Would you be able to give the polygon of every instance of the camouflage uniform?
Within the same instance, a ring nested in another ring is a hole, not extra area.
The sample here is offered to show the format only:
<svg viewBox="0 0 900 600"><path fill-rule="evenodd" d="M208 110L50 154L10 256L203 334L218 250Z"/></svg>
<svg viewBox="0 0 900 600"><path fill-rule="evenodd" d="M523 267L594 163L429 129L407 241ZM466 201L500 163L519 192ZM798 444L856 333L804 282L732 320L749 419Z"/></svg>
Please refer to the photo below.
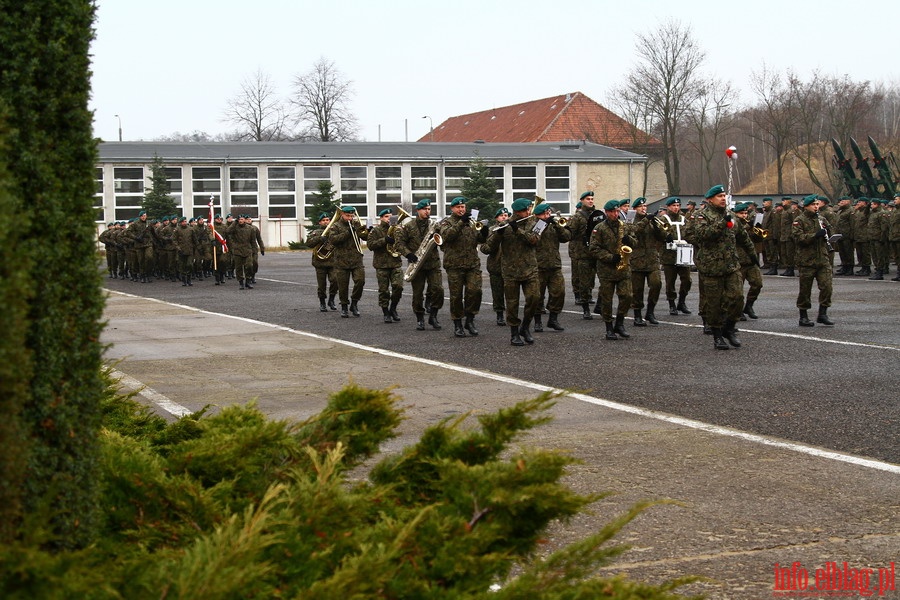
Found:
<svg viewBox="0 0 900 600"><path fill-rule="evenodd" d="M480 252L488 256L486 263L486 268L488 272L491 289L492 299L492 307L497 316L497 326L506 326L505 315L505 306L504 285L502 273L502 254L499 242L502 238L499 236L490 237L480 247Z"/></svg>
<svg viewBox="0 0 900 600"><path fill-rule="evenodd" d="M536 217L529 217L519 222L514 222L516 217L510 219L511 224L490 234L486 243L491 244L498 244L503 255L502 266L506 312L506 321L509 326L520 331L528 328L539 307L539 286L536 248L539 242L539 236L533 230ZM522 319L518 315L521 289L525 301Z"/></svg>
<svg viewBox="0 0 900 600"><path fill-rule="evenodd" d="M229 229L229 249L232 254L233 265L235 270L235 275L240 284L240 289L247 287L251 290L250 280L252 277L252 256L251 239L254 234L250 226L238 219L238 222Z"/></svg>
<svg viewBox="0 0 900 600"><path fill-rule="evenodd" d="M632 230L633 236L636 240L630 260L635 325L642 323L641 311L644 307L643 299L645 281L648 285L647 310L648 319L652 324L655 320L654 310L659 298L662 285L660 274L659 243L664 241L666 236L660 228L655 225L654 217L650 215L636 215L636 222Z"/></svg>
<svg viewBox="0 0 900 600"><path fill-rule="evenodd" d="M558 323L558 316L563 310L565 298L565 281L562 271L562 264L559 248L561 243L568 243L572 238L571 231L566 227L561 226L553 216L547 220L547 227L541 232L539 243L536 249L539 281L539 306L535 318L536 331L540 327L540 309L546 294L546 308L550 315L547 325L553 329L562 330Z"/></svg>
<svg viewBox="0 0 900 600"><path fill-rule="evenodd" d="M115 267L118 261L117 249L116 248L112 238L115 227L115 223L109 223L106 229L99 234L99 241L104 244L106 259L107 270L109 274L109 278L116 278L117 276Z"/></svg>
<svg viewBox="0 0 900 600"><path fill-rule="evenodd" d="M255 276L259 269L259 261L258 259L259 255L265 255L265 251L266 249L262 239L260 228L251 223L250 227L253 229L254 235L251 242L252 251L252 271L253 275L252 279L253 283L256 283Z"/></svg>
<svg viewBox="0 0 900 600"><path fill-rule="evenodd" d="M396 309L403 293L403 275L402 260L399 254L395 257L388 250L389 241L388 237L389 223L379 223L369 232L367 240L367 248L373 252L373 259L372 264L375 269L378 283L378 305L385 311L385 322L399 320Z"/></svg>
<svg viewBox="0 0 900 600"><path fill-rule="evenodd" d="M332 226L326 239L334 246L334 268L337 285L342 317L349 317L348 310L348 304L354 316L359 316L358 309L358 302L361 298L365 282L365 272L362 255L357 249L353 234L356 233L357 237L362 237L362 232L357 229L350 229L357 227L353 222L349 222L340 217ZM251 247L256 235L251 226ZM350 288L350 282L351 278L353 282L352 292Z"/></svg>
<svg viewBox="0 0 900 600"><path fill-rule="evenodd" d="M126 238L131 244L134 256L134 261L132 267L132 281L136 281L139 276L142 282L149 282L149 278L153 260L152 246L153 242L152 237L151 227L146 219L138 218L129 225L126 231Z"/></svg>
<svg viewBox="0 0 900 600"><path fill-rule="evenodd" d="M665 291L670 310L670 315L678 315L680 310L683 314L691 314L686 305L686 298L692 286L691 271L690 265L677 265L677 254L678 242L683 240L687 229L688 221L686 217L679 213L675 219L672 212L667 210L663 218L669 226L669 232L664 238L666 243L660 251L659 256L663 269L665 280ZM675 281L679 280L679 288L676 294Z"/></svg>
<svg viewBox="0 0 900 600"><path fill-rule="evenodd" d="M885 219L886 213L883 209L881 203L877 202L870 206L869 218L867 223L870 253L875 272L870 279L883 279L883 275L887 270L888 257L887 248L888 231L889 227L887 220Z"/></svg>
<svg viewBox="0 0 900 600"><path fill-rule="evenodd" d="M796 204L790 203L784 210L781 220L780 237L780 257L787 270L781 275L791 276L795 276L795 242L791 234L792 224L793 220L797 215L795 208Z"/></svg>
<svg viewBox="0 0 900 600"><path fill-rule="evenodd" d="M573 281L578 280L580 288L574 290L576 298L583 306L585 318L591 318L588 306L591 300L597 274L596 261L588 249L591 233L598 220L603 220L603 212L595 208L589 208L585 206L574 214L567 224L571 234L568 251L573 264L573 273L577 272L577 276L573 275Z"/></svg>
<svg viewBox="0 0 900 600"><path fill-rule="evenodd" d="M898 270L897 277L892 278L892 281L900 281L900 205L895 197L894 207L890 215L889 224L889 240L891 245L894 263L898 266Z"/></svg>
<svg viewBox="0 0 900 600"><path fill-rule="evenodd" d="M178 273L183 285L190 285L193 269L193 259L195 252L196 239L194 233L185 220L180 222L173 234L173 242L175 249L178 263L177 264Z"/></svg>
<svg viewBox="0 0 900 600"><path fill-rule="evenodd" d="M853 222L853 210L851 204L839 205L836 211L837 218L835 225L835 233L841 234L842 238L837 242L839 255L841 260L841 267L837 274L840 275L852 275L854 267L854 245Z"/></svg>
<svg viewBox="0 0 900 600"><path fill-rule="evenodd" d="M471 225L471 221L468 215L462 217L452 214L438 224L437 229L443 240L441 248L443 255L443 267L447 274L448 287L450 299L450 312L452 320L459 320L465 317L469 325L480 309L482 297L482 275L480 258L478 254L478 243L484 239L481 232L476 231Z"/></svg>
<svg viewBox="0 0 900 600"><path fill-rule="evenodd" d="M625 259L620 252L622 245L628 245L629 232L627 224L614 220L608 219L596 225L592 231L589 249L596 262L597 273L600 283L598 306L607 327L607 334L610 339L618 339L609 335L613 329L613 295L618 294L618 306L616 314L616 328L623 327L624 318L633 303L631 272L629 267L621 268ZM615 333L622 335L616 329Z"/></svg>
<svg viewBox="0 0 900 600"><path fill-rule="evenodd" d="M317 295L320 302L320 310L325 303L326 296L328 300L328 308L335 311L334 299L337 294L337 284L333 266L333 255L320 259L319 252L320 247L325 241L323 237L324 228L309 231L306 242L307 245L313 249L311 260L312 265L315 269L317 282Z"/></svg>
<svg viewBox="0 0 900 600"><path fill-rule="evenodd" d="M743 290L743 282L747 282L749 286L742 309L742 315L746 315L757 319L753 306L760 294L763 284L762 274L760 269L758 256L756 252L755 243L763 241L762 237L753 232L752 219L749 215L745 218L737 218L734 227L740 227L744 234L735 237L739 240L746 240L751 243L738 243L737 250Z"/></svg>
<svg viewBox="0 0 900 600"><path fill-rule="evenodd" d="M857 203L853 213L853 223L854 239L857 255L857 265L861 268L854 274L859 275L871 275L871 257L870 253L868 229L869 207L868 202L864 203Z"/></svg>
<svg viewBox="0 0 900 600"><path fill-rule="evenodd" d="M817 281L819 292L819 322L825 322L823 318L827 309L832 303L832 272L825 240L816 212L804 209L799 217L795 219L792 225L792 235L797 244L798 250L798 264L800 268L800 286L796 304L801 313L801 325L805 325L806 312L811 306L811 293L813 280ZM807 320L809 326L813 324Z"/></svg>
<svg viewBox="0 0 900 600"><path fill-rule="evenodd" d="M440 258L436 246L418 260L422 263L415 276L411 281L412 295L412 308L417 317L417 321L420 329L424 328L422 322L425 312L429 313L432 326L436 329L436 316L444 301L444 293L442 282ZM417 216L405 221L398 231L396 246L402 255L408 257L415 254L424 240L430 226L430 219L423 219Z"/></svg>
<svg viewBox="0 0 900 600"><path fill-rule="evenodd" d="M769 235L764 242L764 251L765 265L768 267L775 267L777 270L777 265L779 261L778 250L778 240L773 238L773 229L776 213L774 205L770 204L768 208L763 208L763 218L759 226L769 232Z"/></svg>

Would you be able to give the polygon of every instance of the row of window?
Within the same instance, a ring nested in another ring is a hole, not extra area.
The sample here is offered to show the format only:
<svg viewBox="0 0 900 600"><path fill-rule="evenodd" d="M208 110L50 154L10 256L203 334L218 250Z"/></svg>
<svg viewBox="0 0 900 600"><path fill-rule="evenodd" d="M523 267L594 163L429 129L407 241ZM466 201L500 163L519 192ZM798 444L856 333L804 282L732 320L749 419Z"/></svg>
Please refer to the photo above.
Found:
<svg viewBox="0 0 900 600"><path fill-rule="evenodd" d="M292 166L228 166L227 212L260 215L261 182L265 184L267 215L269 219L294 219L306 216L307 208L313 205L322 182L331 183L338 192L341 204L354 206L362 219L375 214L384 208L393 208L401 203L404 193L403 166L373 166L374 190L370 189L370 166L306 166L297 168ZM217 212L221 212L222 194L222 166L194 166L190 167L169 167L165 169L170 192L182 214L207 215L210 198L214 198ZM113 167L114 220L125 220L136 217L141 209L146 183L144 167ZM509 166L509 186L506 185L507 169L502 166L489 166L490 173L497 183L497 199L504 201L504 190L511 189L512 198L525 197L533 200L539 188L539 170L537 166ZM540 168L546 200L563 213L570 211L570 177L568 165L545 165ZM438 200L438 167L412 166L406 188L413 204L424 198ZM434 211L435 215L447 213L446 203L459 194L470 169L466 166L444 166L443 194L445 205ZM104 168L96 168L95 206L99 222L104 221ZM184 189L184 170L189 170L189 190ZM265 181L260 181L260 171L264 171Z"/></svg>

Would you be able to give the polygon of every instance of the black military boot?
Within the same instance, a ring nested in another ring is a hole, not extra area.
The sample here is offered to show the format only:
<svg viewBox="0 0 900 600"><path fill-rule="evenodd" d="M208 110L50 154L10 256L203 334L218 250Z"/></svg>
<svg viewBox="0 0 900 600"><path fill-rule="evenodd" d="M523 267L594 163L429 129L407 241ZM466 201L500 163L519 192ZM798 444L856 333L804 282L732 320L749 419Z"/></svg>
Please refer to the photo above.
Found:
<svg viewBox="0 0 900 600"><path fill-rule="evenodd" d="M692 314L690 310L687 307L685 301L686 295L680 293L678 300L677 306L677 310L681 313L687 315Z"/></svg>
<svg viewBox="0 0 900 600"><path fill-rule="evenodd" d="M325 298L323 297L321 298L320 299L320 311L323 312L328 312L328 309L326 305Z"/></svg>
<svg viewBox="0 0 900 600"><path fill-rule="evenodd" d="M717 350L729 350L730 348L728 344L723 337L721 328L712 328L712 332L714 343L714 348Z"/></svg>
<svg viewBox="0 0 900 600"><path fill-rule="evenodd" d="M642 316L640 309L634 309L634 326L639 327L646 327L647 325Z"/></svg>
<svg viewBox="0 0 900 600"><path fill-rule="evenodd" d="M672 316L678 316L679 314L677 309L675 300L668 300L669 306L669 314Z"/></svg>
<svg viewBox="0 0 900 600"><path fill-rule="evenodd" d="M736 332L735 325L734 321L728 320L730 321L726 321L724 328L722 330L722 335L728 342L732 346L736 348L741 347L741 343L737 337Z"/></svg>
<svg viewBox="0 0 900 600"><path fill-rule="evenodd" d="M462 323L462 319L453 319L454 335L457 337L467 337L466 331L463 327Z"/></svg>
<svg viewBox="0 0 900 600"><path fill-rule="evenodd" d="M768 271L763 274L765 275L778 275L778 264L773 262L771 267Z"/></svg>
<svg viewBox="0 0 900 600"><path fill-rule="evenodd" d="M800 311L799 326L806 327L812 327L815 325L808 317L807 310L801 310Z"/></svg>
<svg viewBox="0 0 900 600"><path fill-rule="evenodd" d="M624 316L619 316L617 315L615 320L614 331L617 335L624 339L630 338L630 334L627 333L624 328Z"/></svg>
<svg viewBox="0 0 900 600"><path fill-rule="evenodd" d="M795 271L793 266L789 266L782 275L782 276L789 277L794 277L795 275Z"/></svg>
<svg viewBox="0 0 900 600"><path fill-rule="evenodd" d="M439 309L432 307L429 312L429 317L428 322L435 330L439 330L442 328L437 318L438 311Z"/></svg>
<svg viewBox="0 0 900 600"><path fill-rule="evenodd" d="M516 346L524 346L525 344L520 335L520 331L518 326L510 326L511 334L511 345Z"/></svg>
<svg viewBox="0 0 900 600"><path fill-rule="evenodd" d="M192 279L190 274L189 274L187 275L186 276L186 280L187 286L192 286Z"/></svg>
<svg viewBox="0 0 900 600"><path fill-rule="evenodd" d="M547 323L547 327L556 331L564 331L564 327L562 327L558 321L558 317L559 313L555 313L551 312Z"/></svg>
<svg viewBox="0 0 900 600"><path fill-rule="evenodd" d="M593 318L590 307L588 303L584 303L582 304L583 310L583 319L588 320L592 320Z"/></svg>
<svg viewBox="0 0 900 600"><path fill-rule="evenodd" d="M602 314L602 304L598 302L599 303L596 303L594 308L592 312L595 314Z"/></svg>
<svg viewBox="0 0 900 600"><path fill-rule="evenodd" d="M702 317L703 330L703 334L706 335L713 335L714 333L713 329L708 323L705 318L706 317Z"/></svg>
<svg viewBox="0 0 900 600"><path fill-rule="evenodd" d="M244 279L239 279L239 290L244 290L245 288L245 283Z"/></svg>
<svg viewBox="0 0 900 600"><path fill-rule="evenodd" d="M534 339L530 330L530 320L523 320L519 328L519 332L523 340L528 344L534 344Z"/></svg>
<svg viewBox="0 0 900 600"><path fill-rule="evenodd" d="M818 315L816 322L824 325L833 326L834 322L828 317L827 312L827 307L820 305Z"/></svg>
<svg viewBox="0 0 900 600"><path fill-rule="evenodd" d="M359 317L360 315L358 308L358 301L356 300L351 300L350 306L350 310L351 314L355 317Z"/></svg>
<svg viewBox="0 0 900 600"><path fill-rule="evenodd" d="M417 321L417 325L416 329L421 331L426 329L425 328L424 313L415 313Z"/></svg>
<svg viewBox="0 0 900 600"><path fill-rule="evenodd" d="M471 314L467 315L465 320L464 327L472 336L477 336L479 333L474 323L474 315Z"/></svg>
<svg viewBox="0 0 900 600"><path fill-rule="evenodd" d="M182 275L182 287L186 287L187 285L187 276ZM241 289L243 289L242 287Z"/></svg>
<svg viewBox="0 0 900 600"><path fill-rule="evenodd" d="M869 266L863 266L857 271L856 271L855 275L860 276L867 276L871 275L871 270Z"/></svg>
<svg viewBox="0 0 900 600"><path fill-rule="evenodd" d="M505 314L505 311L496 311L497 318L495 323L499 326L506 326Z"/></svg>
<svg viewBox="0 0 900 600"><path fill-rule="evenodd" d="M617 340L619 339L614 330L614 326L612 322L605 322L606 328L605 340Z"/></svg>
<svg viewBox="0 0 900 600"><path fill-rule="evenodd" d="M348 305L346 304L341 304L341 309L340 316L343 318L349 318Z"/></svg>
<svg viewBox="0 0 900 600"><path fill-rule="evenodd" d="M544 331L543 327L542 318L540 314L536 314L534 317L534 332L542 332Z"/></svg>
<svg viewBox="0 0 900 600"><path fill-rule="evenodd" d="M382 307L383 309L383 319L384 323L393 323L393 320L390 313L389 309L386 307Z"/></svg>
<svg viewBox="0 0 900 600"><path fill-rule="evenodd" d="M251 281L250 279L246 279L245 283L245 287L248 289L253 289L253 286L251 285Z"/></svg>
<svg viewBox="0 0 900 600"><path fill-rule="evenodd" d="M659 323L655 316L654 311L655 307L655 303L648 303L644 318L649 324L654 325L658 325Z"/></svg>
<svg viewBox="0 0 900 600"><path fill-rule="evenodd" d="M393 322L398 322L401 320L397 311L398 301L391 301L389 308L389 313L391 317Z"/></svg>
<svg viewBox="0 0 900 600"><path fill-rule="evenodd" d="M330 310L334 311L338 310L335 304L335 294L330 294L328 298L328 306Z"/></svg>
<svg viewBox="0 0 900 600"><path fill-rule="evenodd" d="M876 268L873 274L869 277L868 276L868 280L883 280L884 278L881 269Z"/></svg>
<svg viewBox="0 0 900 600"><path fill-rule="evenodd" d="M757 319L758 316L753 309L753 306L756 300L750 300L745 303L742 313L751 319Z"/></svg>

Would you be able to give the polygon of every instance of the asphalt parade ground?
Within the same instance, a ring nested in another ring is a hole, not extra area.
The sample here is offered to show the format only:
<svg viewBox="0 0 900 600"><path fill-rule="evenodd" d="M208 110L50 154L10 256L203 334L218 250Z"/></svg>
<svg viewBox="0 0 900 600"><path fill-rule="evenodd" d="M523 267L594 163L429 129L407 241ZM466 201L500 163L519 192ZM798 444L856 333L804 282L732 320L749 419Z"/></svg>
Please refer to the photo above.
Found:
<svg viewBox="0 0 900 600"><path fill-rule="evenodd" d="M560 320L566 331L537 333L534 346L511 347L508 328L495 326L486 275L479 337L454 338L446 303L440 314L442 330L415 331L408 284L401 302L401 323L384 324L376 300L376 280L367 255L367 281L358 319L320 312L308 252L267 252L253 290L239 291L235 280L216 287L209 278L189 288L165 280L144 284L109 278L103 342L125 389L141 389L140 396L163 414L174 415L253 400L272 418L299 420L319 412L330 394L351 380L370 388L393 388L407 414L399 437L382 448L389 454L413 442L426 427L448 417L496 410L549 389L571 390L555 405L553 422L527 435L520 443L568 451L579 459L566 480L577 492L615 492L572 521L552 527L547 548L569 543L595 530L640 499L674 499L680 503L651 507L616 539L633 547L606 571L654 582L692 573L710 578L683 591L707 593L711 598L763 598L791 596L775 566L810 573L805 598L856 590L815 588L815 571L835 565L871 575L868 586L879 597L900 597L888 579L900 550L900 282L835 277L833 327L798 328L796 308L797 278L767 276L756 309L761 319L739 323L743 348L715 352L696 315L670 317L664 302L656 309L660 325L636 329L627 319L630 340L604 341L602 320L585 321L570 299ZM696 313L696 277L687 305Z"/></svg>

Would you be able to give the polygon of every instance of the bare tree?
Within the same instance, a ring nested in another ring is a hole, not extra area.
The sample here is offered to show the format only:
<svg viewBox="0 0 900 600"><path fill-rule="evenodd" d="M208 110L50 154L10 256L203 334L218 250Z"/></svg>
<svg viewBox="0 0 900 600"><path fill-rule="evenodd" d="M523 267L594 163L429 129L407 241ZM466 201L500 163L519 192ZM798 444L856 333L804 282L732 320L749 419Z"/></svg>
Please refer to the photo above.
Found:
<svg viewBox="0 0 900 600"><path fill-rule="evenodd" d="M776 193L784 194L784 166L793 143L794 130L797 118L795 93L797 89L797 77L790 71L784 76L777 72L772 72L763 65L762 71L751 73L751 86L760 103L751 111L751 119L754 126L750 133L751 136L772 148L775 156L777 183Z"/></svg>
<svg viewBox="0 0 900 600"><path fill-rule="evenodd" d="M737 95L730 83L715 79L708 79L705 84L701 85L694 103L687 114L696 136L690 142L700 159L700 174L699 189L713 185L713 160L721 155L722 141L727 131L733 126L732 113L733 106L737 99Z"/></svg>
<svg viewBox="0 0 900 600"><path fill-rule="evenodd" d="M653 32L637 35L636 51L641 61L627 76L626 83L617 92L627 103L644 102L654 125L652 132L662 141L662 156L669 194L680 194L680 162L678 144L679 133L684 125L686 113L699 92L698 71L705 58L705 54L694 39L690 27L683 26L678 21L668 20Z"/></svg>
<svg viewBox="0 0 900 600"><path fill-rule="evenodd" d="M270 76L259 68L253 75L249 76L242 82L240 91L228 101L223 120L237 127L238 140L248 141L274 141L286 139L286 126L287 118L283 103L279 97Z"/></svg>
<svg viewBox="0 0 900 600"><path fill-rule="evenodd" d="M290 102L294 110L294 117L300 129L299 134L302 139L310 141L350 141L356 139L358 128L356 119L349 107L349 101L353 94L351 81L345 79L335 66L333 62L321 57L309 72L295 78L293 85L293 95Z"/></svg>

